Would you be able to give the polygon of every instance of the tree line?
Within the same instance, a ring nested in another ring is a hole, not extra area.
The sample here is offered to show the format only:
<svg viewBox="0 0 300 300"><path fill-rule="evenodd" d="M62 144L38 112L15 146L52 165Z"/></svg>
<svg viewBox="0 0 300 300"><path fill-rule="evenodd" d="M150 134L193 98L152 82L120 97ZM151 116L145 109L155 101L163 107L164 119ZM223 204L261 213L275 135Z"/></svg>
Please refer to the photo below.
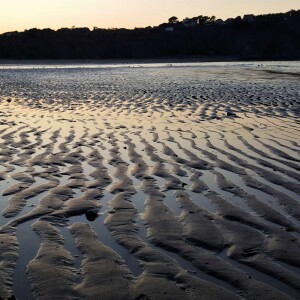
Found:
<svg viewBox="0 0 300 300"><path fill-rule="evenodd" d="M179 21L176 17L171 17L167 22L155 27L128 29L123 28L115 29L103 29L95 27L91 30L87 28L62 28L57 30L33 28L22 32L8 32L0 35L0 59L127 59L170 58L209 57L228 56L240 59L300 59L300 10L296 11L292 10L286 13L262 15L248 19L240 17L228 19L224 21L214 17L200 16L190 19L188 24L183 21ZM172 30L166 30L171 26Z"/></svg>

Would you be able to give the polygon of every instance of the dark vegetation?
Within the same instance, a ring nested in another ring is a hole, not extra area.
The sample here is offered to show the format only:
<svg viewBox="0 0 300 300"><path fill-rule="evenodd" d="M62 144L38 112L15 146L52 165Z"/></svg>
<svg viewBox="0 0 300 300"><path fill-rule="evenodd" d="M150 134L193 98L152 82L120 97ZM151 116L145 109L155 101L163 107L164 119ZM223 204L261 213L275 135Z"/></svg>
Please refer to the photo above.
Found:
<svg viewBox="0 0 300 300"><path fill-rule="evenodd" d="M92 31L88 28L62 28L58 30L44 29L32 29L21 32L11 32L0 35L0 59L105 59L158 58L164 58L171 57L176 58L229 56L244 59L300 59L300 10L296 11L292 10L286 13L264 15L256 16L250 15L224 21L213 17L201 16L180 21L175 17L171 17L168 22L155 27L137 28L131 30L127 29L101 29L95 27Z"/></svg>

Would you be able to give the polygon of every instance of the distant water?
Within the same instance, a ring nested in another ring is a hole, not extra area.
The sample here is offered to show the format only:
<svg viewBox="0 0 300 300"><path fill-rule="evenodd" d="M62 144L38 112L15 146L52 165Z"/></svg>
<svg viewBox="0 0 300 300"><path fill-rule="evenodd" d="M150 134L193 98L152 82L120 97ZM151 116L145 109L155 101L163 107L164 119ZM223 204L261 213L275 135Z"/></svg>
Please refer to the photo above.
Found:
<svg viewBox="0 0 300 300"><path fill-rule="evenodd" d="M58 63L49 61L48 63L26 63L26 61L23 63L0 63L0 69L72 69L76 68L89 69L95 69L99 68L103 69L118 68L154 68L177 67L194 67L206 69L217 68L244 69L260 68L264 70L269 70L269 71L300 74L300 61L272 61L264 62L260 61L242 62L177 62L173 63L169 62L151 63L93 63L95 62L87 63L73 62L67 61L62 63Z"/></svg>
<svg viewBox="0 0 300 300"><path fill-rule="evenodd" d="M62 62L58 63L50 61L46 63L25 63L0 64L0 79L7 76L19 77L25 75L27 78L36 75L39 82L41 76L44 78L51 74L48 79L59 78L65 82L66 78L72 74L76 76L79 81L85 80L90 82L90 80L96 73L104 75L109 72L123 76L130 76L135 73L135 76L143 76L146 74L155 73L160 77L164 72L164 76L173 78L177 76L177 82L184 76L184 80L189 86L189 78L193 80L221 80L225 83L240 82L271 82L279 84L284 80L293 81L298 81L300 77L300 61L285 61L263 62L256 61L250 62L178 62L172 63L168 62L152 63L98 63L92 62L88 63L72 62ZM148 79L146 85L149 85Z"/></svg>

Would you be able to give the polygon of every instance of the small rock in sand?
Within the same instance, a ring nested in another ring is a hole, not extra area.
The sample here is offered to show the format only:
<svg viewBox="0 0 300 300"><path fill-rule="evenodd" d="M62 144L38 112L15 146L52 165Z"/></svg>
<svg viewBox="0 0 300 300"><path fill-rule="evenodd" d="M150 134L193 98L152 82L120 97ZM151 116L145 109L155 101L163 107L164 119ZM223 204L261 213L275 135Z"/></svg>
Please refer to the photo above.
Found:
<svg viewBox="0 0 300 300"><path fill-rule="evenodd" d="M96 214L98 213L92 210L90 210L86 212L85 215L87 219L87 220L92 221L93 221L100 215Z"/></svg>

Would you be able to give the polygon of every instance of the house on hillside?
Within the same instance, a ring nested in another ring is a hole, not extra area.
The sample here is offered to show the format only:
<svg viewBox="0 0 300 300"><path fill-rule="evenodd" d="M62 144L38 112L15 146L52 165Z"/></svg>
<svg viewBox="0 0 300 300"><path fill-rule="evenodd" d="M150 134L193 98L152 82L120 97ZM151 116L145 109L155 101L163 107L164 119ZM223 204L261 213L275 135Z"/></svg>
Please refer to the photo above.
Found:
<svg viewBox="0 0 300 300"><path fill-rule="evenodd" d="M193 27L197 26L198 22L198 19L192 18L194 19L186 18L182 21L182 24L186 27Z"/></svg>
<svg viewBox="0 0 300 300"><path fill-rule="evenodd" d="M166 27L165 30L167 32L173 32L174 31L174 27Z"/></svg>

